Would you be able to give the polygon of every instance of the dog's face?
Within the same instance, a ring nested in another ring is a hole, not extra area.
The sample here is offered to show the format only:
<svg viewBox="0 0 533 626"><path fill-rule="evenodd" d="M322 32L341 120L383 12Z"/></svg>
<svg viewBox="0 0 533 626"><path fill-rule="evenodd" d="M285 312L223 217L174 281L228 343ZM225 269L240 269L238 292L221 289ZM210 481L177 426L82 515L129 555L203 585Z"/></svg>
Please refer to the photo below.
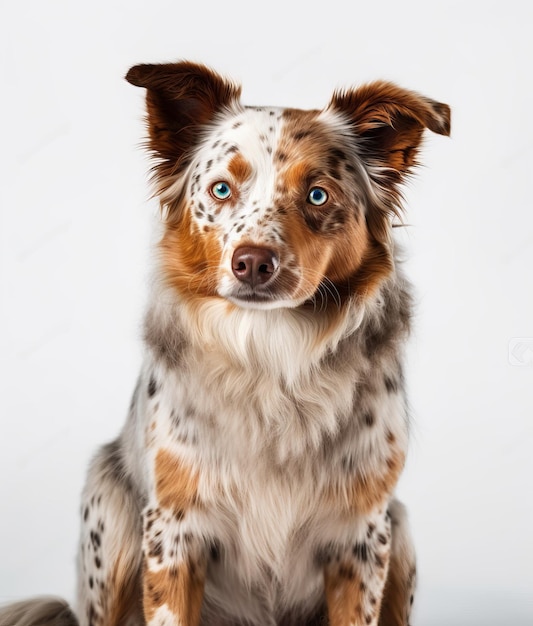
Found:
<svg viewBox="0 0 533 626"><path fill-rule="evenodd" d="M165 65L145 65L133 67L126 78L132 83L147 88L149 146L157 158L155 174L166 216L165 233L161 242L165 279L186 298L223 298L241 307L262 308L297 307L310 303L320 309L340 306L349 296L369 294L393 269L389 243L390 220L399 211L399 184L413 165L424 127L443 134L449 134L449 108L383 82L353 91L335 94L324 111L243 107L239 100L239 89L205 67L187 63Z"/></svg>
<svg viewBox="0 0 533 626"><path fill-rule="evenodd" d="M184 205L178 209L179 220L170 220L164 242L166 271L188 289L206 295L218 295L242 306L261 307L295 307L318 296L323 299L335 296L333 285L346 280L359 266L368 248L368 235L364 217L364 175L353 154L353 148L339 130L339 120L332 115L310 112L247 108L225 111L209 126L200 145L193 154L184 192ZM189 250L185 255L184 240L189 240Z"/></svg>

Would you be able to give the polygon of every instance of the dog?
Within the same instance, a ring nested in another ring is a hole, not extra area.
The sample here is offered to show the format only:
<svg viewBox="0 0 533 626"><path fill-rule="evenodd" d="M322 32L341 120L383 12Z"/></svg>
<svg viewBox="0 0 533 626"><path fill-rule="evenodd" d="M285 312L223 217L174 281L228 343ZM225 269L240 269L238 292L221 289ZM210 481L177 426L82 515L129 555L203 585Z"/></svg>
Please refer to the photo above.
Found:
<svg viewBox="0 0 533 626"><path fill-rule="evenodd" d="M400 265L391 227L402 217L402 185L414 169L425 128L442 135L450 134L450 107L384 81L335 92L324 110L242 106L239 86L204 65L186 62L131 67L125 79L146 91L148 148L154 160L154 186L162 208L162 227L152 291L144 326L145 359L121 436L101 449L92 462L82 499L76 612L60 599L38 599L5 607L0 617L1 626L378 626L407 626L415 587L415 554L403 506L393 495L406 458L409 424L401 355L410 329L411 289Z"/></svg>

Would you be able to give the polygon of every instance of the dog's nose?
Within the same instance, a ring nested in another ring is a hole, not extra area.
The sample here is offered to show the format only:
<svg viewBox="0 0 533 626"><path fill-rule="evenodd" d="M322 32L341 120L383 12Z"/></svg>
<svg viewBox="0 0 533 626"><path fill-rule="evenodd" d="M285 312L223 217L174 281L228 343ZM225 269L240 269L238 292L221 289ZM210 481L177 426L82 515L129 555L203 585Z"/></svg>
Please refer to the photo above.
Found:
<svg viewBox="0 0 533 626"><path fill-rule="evenodd" d="M245 246L235 249L232 260L232 269L233 273L237 279L253 287L266 284L273 277L279 265L279 260L275 252L266 248L250 246Z"/></svg>

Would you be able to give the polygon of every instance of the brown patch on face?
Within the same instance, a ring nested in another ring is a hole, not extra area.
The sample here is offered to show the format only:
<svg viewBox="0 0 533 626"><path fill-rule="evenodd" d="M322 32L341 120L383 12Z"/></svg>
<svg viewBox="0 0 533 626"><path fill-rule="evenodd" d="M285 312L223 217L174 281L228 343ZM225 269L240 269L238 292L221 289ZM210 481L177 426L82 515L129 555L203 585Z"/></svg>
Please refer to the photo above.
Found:
<svg viewBox="0 0 533 626"><path fill-rule="evenodd" d="M368 474L359 473L348 489L348 499L351 508L364 515L370 513L381 505L391 494L397 482L405 462L405 454L399 451L393 450L390 457L385 462L386 468L384 472L377 474Z"/></svg>
<svg viewBox="0 0 533 626"><path fill-rule="evenodd" d="M331 259L326 275L332 282L342 285L348 277L351 278L361 272L363 262L368 255L369 249L368 233L363 220L359 224L349 223L343 235L334 247L334 253Z"/></svg>
<svg viewBox="0 0 533 626"><path fill-rule="evenodd" d="M361 577L352 568L352 564L344 565L341 564L333 570L327 567L325 571L325 592L330 626L352 626L362 623L364 596L364 588Z"/></svg>
<svg viewBox="0 0 533 626"><path fill-rule="evenodd" d="M145 618L148 623L152 619L159 608L166 605L167 609L176 616L176 622L183 626L199 626L205 581L205 564L189 562L180 564L177 568L163 569L156 572L148 570L144 571L144 596L143 601Z"/></svg>
<svg viewBox="0 0 533 626"><path fill-rule="evenodd" d="M232 158L228 165L228 171L236 181L240 184L244 183L251 176L252 172L252 168L249 162L244 158L242 154L236 153Z"/></svg>
<svg viewBox="0 0 533 626"><path fill-rule="evenodd" d="M302 275L301 288L310 299L324 280L336 281L338 274L334 257L342 257L343 275L347 276L357 266L364 248L364 229L358 229L357 208L354 198L344 191L344 186L338 179L346 152L338 137L333 136L326 126L317 120L318 111L285 110L284 115L284 126L274 158L278 171L278 184L276 200L280 222L289 250L296 256L296 263ZM322 187L329 196L324 206L314 206L309 201L309 192L314 187Z"/></svg>
<svg viewBox="0 0 533 626"><path fill-rule="evenodd" d="M309 175L313 168L313 163L309 160L299 160L292 164L292 163L287 167L282 178L283 182L283 188L286 193L290 190L301 190L305 192Z"/></svg>
<svg viewBox="0 0 533 626"><path fill-rule="evenodd" d="M288 110L285 114L285 123L276 156L283 155L284 159L278 159L279 180L277 204L280 208L280 220L290 248L296 255L306 289L314 293L323 284L321 293L330 294L334 290L335 297L327 298L334 308L354 295L365 297L371 296L393 269L388 242L388 224L381 234L381 239L376 239L371 227L372 218L365 219L366 189L358 174L362 167L357 155L355 137L352 141L317 118L318 112ZM329 197L322 206L314 206L307 198L312 187L322 187Z"/></svg>
<svg viewBox="0 0 533 626"><path fill-rule="evenodd" d="M161 253L163 273L168 284L176 289L182 296L199 297L217 296L217 285L221 251L215 229L205 232L200 232L198 228L192 225L191 217L189 211L184 210L180 220L175 222L168 222L164 235L159 245Z"/></svg>
<svg viewBox="0 0 533 626"><path fill-rule="evenodd" d="M296 255L298 265L301 269L304 278L301 290L307 290L310 296L315 291L323 278L333 252L331 243L323 240L320 236L310 232L295 213L283 215L280 219L289 249Z"/></svg>
<svg viewBox="0 0 533 626"><path fill-rule="evenodd" d="M197 495L199 478L196 472L174 455L164 449L160 449L157 453L155 461L156 492L159 503L162 507L174 510L183 511L189 508L196 501Z"/></svg>
<svg viewBox="0 0 533 626"><path fill-rule="evenodd" d="M343 206L339 210L343 212L343 227L330 235L317 232L315 228L308 228L313 216L308 215L302 220L301 214L291 210L279 219L281 223L290 249L295 253L303 273L304 287L314 293L322 282L328 288L333 284L338 296L337 300L332 299L332 304L338 306L338 298L342 302L354 294L366 297L372 294L393 269L391 258L387 251L371 239L364 220L357 220ZM319 215L321 208L311 209L318 215L317 219L324 219ZM296 174L293 168L291 175Z"/></svg>
<svg viewBox="0 0 533 626"><path fill-rule="evenodd" d="M364 297L372 296L382 282L390 275L393 269L393 263L390 252L387 246L372 239L368 233L370 240L366 249L364 255L358 268L350 278L350 283L358 294Z"/></svg>

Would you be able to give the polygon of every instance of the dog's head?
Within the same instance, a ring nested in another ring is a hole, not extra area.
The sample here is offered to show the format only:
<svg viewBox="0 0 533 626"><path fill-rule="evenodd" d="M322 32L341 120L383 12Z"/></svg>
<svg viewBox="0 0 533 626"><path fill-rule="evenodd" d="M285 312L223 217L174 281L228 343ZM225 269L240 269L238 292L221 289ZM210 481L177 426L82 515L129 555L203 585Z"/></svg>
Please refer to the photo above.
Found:
<svg viewBox="0 0 533 626"><path fill-rule="evenodd" d="M401 184L414 166L424 128L446 135L451 131L449 107L382 81L356 89L336 92L325 109L311 111L266 107L244 107L240 102L240 88L201 64L183 63L135 66L126 74L128 82L147 89L148 146L155 158L154 176L164 210L165 232L161 242L165 279L186 298L223 298L244 308L267 308L342 305L349 297L370 295L394 269L390 243L391 219L400 212Z"/></svg>

